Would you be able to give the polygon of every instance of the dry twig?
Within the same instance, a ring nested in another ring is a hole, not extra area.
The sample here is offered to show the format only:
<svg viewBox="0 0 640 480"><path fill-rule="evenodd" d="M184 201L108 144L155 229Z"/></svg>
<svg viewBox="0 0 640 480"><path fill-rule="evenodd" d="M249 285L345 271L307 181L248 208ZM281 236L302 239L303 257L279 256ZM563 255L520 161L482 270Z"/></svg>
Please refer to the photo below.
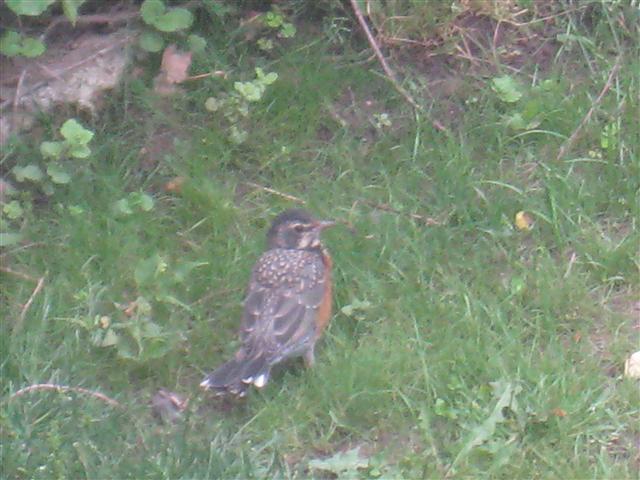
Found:
<svg viewBox="0 0 640 480"><path fill-rule="evenodd" d="M4 267L0 266L0 271L9 274L13 275L24 280L35 282L38 282L38 279L30 275L26 274L25 273L13 270L8 267Z"/></svg>
<svg viewBox="0 0 640 480"><path fill-rule="evenodd" d="M41 276L38 280L36 285L31 295L27 301L24 305L21 311L20 315L16 324L14 327L14 332L19 331L24 321L27 312L33 302L35 298L42 289L44 284L45 276Z"/></svg>
<svg viewBox="0 0 640 480"><path fill-rule="evenodd" d="M36 384L20 389L9 397L9 401L28 393L44 390L53 391L60 393L72 392L86 394L98 399L114 407L120 408L124 408L122 404L111 398L101 393L90 390L80 387L73 387L48 383L46 384Z"/></svg>
<svg viewBox="0 0 640 480"><path fill-rule="evenodd" d="M259 189L271 194L281 197L294 202L302 204L306 204L306 201L297 197L284 193L278 191L271 188L267 187L251 182L244 182L248 185L257 189Z"/></svg>
<svg viewBox="0 0 640 480"><path fill-rule="evenodd" d="M421 215L413 213L408 213L394 208L387 204L383 204L366 201L364 202L375 209L405 216L421 222L429 226L437 225L441 225L442 223L434 218Z"/></svg>
<svg viewBox="0 0 640 480"><path fill-rule="evenodd" d="M422 110L422 108L408 93L400 84L396 77L394 72L390 68L375 39L369 28L369 27L359 6L357 0L351 0L351 4L358 21L364 31L367 38L387 77L391 82L395 88L415 109Z"/></svg>
<svg viewBox="0 0 640 480"><path fill-rule="evenodd" d="M27 72L26 68L22 70L18 81L17 84L13 101L13 110L14 114L16 113L18 108L18 104L21 94L20 94L24 80L25 77Z"/></svg>
<svg viewBox="0 0 640 480"><path fill-rule="evenodd" d="M593 103L591 107L580 123L569 138L564 143L559 150L556 161L560 160L573 146L581 133L585 125L588 123L597 107L599 106L605 95L610 89L613 83L613 80L621 66L622 60L622 55L620 55L611 69L607 79L600 93Z"/></svg>

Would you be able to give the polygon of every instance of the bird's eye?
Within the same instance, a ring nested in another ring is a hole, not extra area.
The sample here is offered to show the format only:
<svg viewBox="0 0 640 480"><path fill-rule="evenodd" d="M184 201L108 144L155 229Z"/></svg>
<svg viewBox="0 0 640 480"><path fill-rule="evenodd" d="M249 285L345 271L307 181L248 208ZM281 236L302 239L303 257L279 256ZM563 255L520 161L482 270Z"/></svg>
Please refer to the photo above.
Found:
<svg viewBox="0 0 640 480"><path fill-rule="evenodd" d="M301 224L297 224L293 227L296 233L302 233L304 230L304 226Z"/></svg>

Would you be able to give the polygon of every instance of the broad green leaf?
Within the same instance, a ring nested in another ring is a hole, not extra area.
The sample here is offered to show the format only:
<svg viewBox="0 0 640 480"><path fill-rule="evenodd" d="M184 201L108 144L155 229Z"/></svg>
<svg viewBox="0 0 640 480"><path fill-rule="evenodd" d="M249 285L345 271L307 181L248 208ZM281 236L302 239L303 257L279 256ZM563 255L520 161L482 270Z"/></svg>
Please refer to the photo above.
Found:
<svg viewBox="0 0 640 480"><path fill-rule="evenodd" d="M235 125L232 125L230 131L230 139L234 144L239 145L245 142L248 137L248 132L244 130L240 129Z"/></svg>
<svg viewBox="0 0 640 480"><path fill-rule="evenodd" d="M91 152L90 148L85 145L74 145L70 146L69 151L68 151L70 156L76 158L87 158L90 156Z"/></svg>
<svg viewBox="0 0 640 480"><path fill-rule="evenodd" d="M26 57L31 58L37 57L43 54L46 48L43 42L36 38L24 37L22 44L22 49L21 54Z"/></svg>
<svg viewBox="0 0 640 480"><path fill-rule="evenodd" d="M145 193L137 192L132 192L129 196L130 205L138 207L141 210L146 212L152 210L154 205L153 197Z"/></svg>
<svg viewBox="0 0 640 480"><path fill-rule="evenodd" d="M18 182L22 182L26 180L37 182L43 179L44 175L41 169L37 165L31 164L23 167L15 166L12 170Z"/></svg>
<svg viewBox="0 0 640 480"><path fill-rule="evenodd" d="M119 343L120 338L113 329L109 328L111 329L106 330L99 343L99 346L104 347L113 346Z"/></svg>
<svg viewBox="0 0 640 480"><path fill-rule="evenodd" d="M140 198L139 205L142 210L146 212L147 212L153 209L154 203L153 199L150 195L146 194L142 194Z"/></svg>
<svg viewBox="0 0 640 480"><path fill-rule="evenodd" d="M9 219L16 219L22 216L24 212L19 202L14 200L4 205L3 211Z"/></svg>
<svg viewBox="0 0 640 480"><path fill-rule="evenodd" d="M255 102L260 100L264 91L264 87L262 85L256 84L252 82L235 82L234 87L246 100L251 102Z"/></svg>
<svg viewBox="0 0 640 480"><path fill-rule="evenodd" d="M18 233L8 232L0 232L0 247L5 247L15 245L19 243L22 239L22 235Z"/></svg>
<svg viewBox="0 0 640 480"><path fill-rule="evenodd" d="M113 206L115 211L117 214L126 215L130 215L134 213L133 210L129 204L129 201L125 198L115 201Z"/></svg>
<svg viewBox="0 0 640 480"><path fill-rule="evenodd" d="M265 85L269 85L273 83L277 80L278 76L278 74L274 72L272 72L268 74L263 78L263 82Z"/></svg>
<svg viewBox="0 0 640 480"><path fill-rule="evenodd" d="M7 56L12 57L20 55L31 58L36 57L44 53L45 49L44 43L36 38L22 36L18 33L14 31L7 31L0 40L0 52Z"/></svg>
<svg viewBox="0 0 640 480"><path fill-rule="evenodd" d="M138 287L142 287L148 285L165 272L168 266L164 259L159 254L155 254L149 258L140 260L137 265L134 271L134 278Z"/></svg>
<svg viewBox="0 0 640 480"><path fill-rule="evenodd" d="M492 85L493 89L501 100L510 103L516 103L523 95L520 85L514 80L514 78L508 75L503 75L505 76L493 78Z"/></svg>
<svg viewBox="0 0 640 480"><path fill-rule="evenodd" d="M214 112L218 110L223 104L223 102L218 100L214 97L209 97L205 102L205 108L207 111Z"/></svg>
<svg viewBox="0 0 640 480"><path fill-rule="evenodd" d="M270 27L273 28L277 28L281 26L284 20L282 15L272 12L268 12L265 16L265 24Z"/></svg>
<svg viewBox="0 0 640 480"><path fill-rule="evenodd" d="M140 13L144 22L153 26L157 20L165 13L166 8L164 3L160 0L145 0L141 6Z"/></svg>
<svg viewBox="0 0 640 480"><path fill-rule="evenodd" d="M66 208L68 208L69 212L72 216L78 216L83 214L85 210L81 206L77 205L70 205Z"/></svg>
<svg viewBox="0 0 640 480"><path fill-rule="evenodd" d="M155 32L150 31L146 31L141 34L139 40L139 44L141 48L149 52L155 53L161 51L164 45L164 40L161 35Z"/></svg>
<svg viewBox="0 0 640 480"><path fill-rule="evenodd" d="M49 163L47 166L47 173L51 179L52 182L58 184L68 184L71 180L71 176L60 166L54 163Z"/></svg>
<svg viewBox="0 0 640 480"><path fill-rule="evenodd" d="M83 4L85 0L62 0L63 11L65 15L71 22L75 26L78 14L78 8Z"/></svg>
<svg viewBox="0 0 640 480"><path fill-rule="evenodd" d="M200 53L204 51L206 47L207 43L205 39L198 35L191 34L188 38L189 48L193 53Z"/></svg>
<svg viewBox="0 0 640 480"><path fill-rule="evenodd" d="M7 31L0 40L0 53L10 57L16 56L21 54L22 50L22 46L21 42L22 38L18 32L12 31Z"/></svg>
<svg viewBox="0 0 640 480"><path fill-rule="evenodd" d="M0 40L0 52L7 56L12 57L20 55L32 58L41 55L45 50L45 45L38 39L30 37L25 37L14 31L7 31Z"/></svg>
<svg viewBox="0 0 640 480"><path fill-rule="evenodd" d="M526 129L526 123L521 113L516 113L506 118L506 123L508 127L514 130L522 130Z"/></svg>
<svg viewBox="0 0 640 480"><path fill-rule="evenodd" d="M268 51L272 50L274 46L273 42L271 39L263 38L259 38L257 42L258 47L263 50Z"/></svg>
<svg viewBox="0 0 640 480"><path fill-rule="evenodd" d="M182 8L176 8L169 11L156 20L153 24L157 29L163 32L173 32L189 28L193 22L193 16L190 11Z"/></svg>
<svg viewBox="0 0 640 480"><path fill-rule="evenodd" d="M359 453L359 448L355 448L344 452L339 452L328 458L320 460L316 459L310 461L308 466L312 469L320 470L332 473L339 478L358 478L357 475L358 469L364 469L369 467L369 459L360 458Z"/></svg>
<svg viewBox="0 0 640 480"><path fill-rule="evenodd" d="M46 141L41 143L40 147L40 151L43 156L47 158L59 159L64 149L64 142L50 142Z"/></svg>
<svg viewBox="0 0 640 480"><path fill-rule="evenodd" d="M297 31L295 26L291 23L284 23L279 33L281 37L286 38L291 38L295 36L296 32Z"/></svg>
<svg viewBox="0 0 640 480"><path fill-rule="evenodd" d="M352 316L356 313L365 311L371 309L371 303L368 301L363 301L356 299L350 304L346 305L341 308L342 313L347 316Z"/></svg>
<svg viewBox="0 0 640 480"><path fill-rule="evenodd" d="M16 15L36 16L41 15L49 6L55 2L55 0L6 0L6 4Z"/></svg>
<svg viewBox="0 0 640 480"><path fill-rule="evenodd" d="M60 132L65 139L72 145L86 145L93 138L94 134L91 130L85 129L76 119L69 119L61 126Z"/></svg>
<svg viewBox="0 0 640 480"><path fill-rule="evenodd" d="M194 269L199 267L208 265L208 262L185 262L180 264L175 267L173 273L175 281L179 283L186 281L187 277Z"/></svg>

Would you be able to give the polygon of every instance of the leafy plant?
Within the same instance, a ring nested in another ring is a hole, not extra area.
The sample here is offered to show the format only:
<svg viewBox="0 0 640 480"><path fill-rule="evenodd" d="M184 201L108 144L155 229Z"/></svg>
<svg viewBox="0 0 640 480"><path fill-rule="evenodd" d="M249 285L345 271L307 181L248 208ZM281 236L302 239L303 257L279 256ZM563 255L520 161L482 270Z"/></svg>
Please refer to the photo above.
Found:
<svg viewBox="0 0 640 480"><path fill-rule="evenodd" d="M38 16L45 12L56 0L40 0L36 1L32 0L6 0L6 6L17 15L34 16Z"/></svg>
<svg viewBox="0 0 640 480"><path fill-rule="evenodd" d="M172 267L166 258L156 253L148 258L139 261L134 271L134 279L139 291L144 293L148 297L158 301L189 309L187 306L177 299L175 291L181 285L185 282L188 276L194 269L207 265L207 262L177 262Z"/></svg>
<svg viewBox="0 0 640 480"><path fill-rule="evenodd" d="M60 131L63 141L43 141L40 146L40 152L44 159L44 163L30 163L26 165L15 165L11 171L16 181L20 183L30 182L36 184L47 195L51 195L55 192L54 185L70 184L72 178L67 166L63 165L64 160L73 158L78 159L85 159L92 153L88 145L94 136L93 132L84 128L76 119L69 119L62 126ZM23 216L25 209L30 208L31 201L28 193L23 193L21 199L14 199L3 206L0 227L1 234L0 244L5 246L19 242L22 236L10 230ZM6 192L6 196L14 196L18 193L12 189Z"/></svg>
<svg viewBox="0 0 640 480"><path fill-rule="evenodd" d="M141 6L140 13L143 20L146 24L153 28L142 33L139 40L139 44L142 49L151 52L159 52L164 48L166 35L189 29L193 23L193 14L187 9L178 7L172 8L168 8L162 0L145 0ZM196 52L203 51L206 46L206 40L202 37L194 34L188 35L188 44L191 51Z"/></svg>
<svg viewBox="0 0 640 480"><path fill-rule="evenodd" d="M27 36L12 30L7 30L0 40L0 53L10 57L19 56L23 56L31 58L40 56L45 52L46 46L40 39ZM40 16L44 14L48 8L56 2L56 0L7 0L6 5L13 13L19 16ZM78 9L86 0L60 0L65 16L75 25L78 15Z"/></svg>
<svg viewBox="0 0 640 480"><path fill-rule="evenodd" d="M31 58L42 55L46 48L43 42L36 38L24 36L17 32L12 30L5 32L5 33L0 40L0 53L10 57L19 56L23 56Z"/></svg>
<svg viewBox="0 0 640 480"><path fill-rule="evenodd" d="M117 200L113 205L114 212L118 215L125 216L133 215L136 211L141 212L147 212L152 210L154 206L154 201L152 196L142 192L131 192L128 196Z"/></svg>
<svg viewBox="0 0 640 480"><path fill-rule="evenodd" d="M521 87L514 78L508 75L503 76L494 78L492 82L492 87L493 89L501 100L508 103L516 103L523 95Z"/></svg>
<svg viewBox="0 0 640 480"><path fill-rule="evenodd" d="M296 33L296 27L291 23L286 21L283 14L275 10L267 13L262 17L262 23L267 28L270 33L269 36L257 38L257 44L261 50L269 51L273 49L275 44L272 38L269 37L274 35L278 38L286 39L294 37Z"/></svg>
<svg viewBox="0 0 640 480"><path fill-rule="evenodd" d="M222 94L218 97L209 97L205 102L205 108L211 112L221 112L230 124L229 131L229 138L233 143L240 144L244 142L248 136L248 132L241 125L242 119L249 116L250 104L260 101L264 95L267 86L273 84L279 76L274 72L266 73L259 67L255 69L256 75L256 79L251 81L234 83L234 91L228 94Z"/></svg>
<svg viewBox="0 0 640 480"><path fill-rule="evenodd" d="M152 306L146 298L138 297L137 299L124 307L122 314L118 315L118 320L108 315L96 315L92 317L85 317L75 318L70 321L75 325L79 326L89 334L91 344L100 348L114 348L120 358L142 362L152 359L161 357L169 351L173 345L172 336L162 329L152 318Z"/></svg>
<svg viewBox="0 0 640 480"><path fill-rule="evenodd" d="M563 96L563 85L556 80L548 79L533 87L525 88L515 79L509 75L493 78L491 85L492 89L496 94L498 99L507 105L508 111L504 117L504 124L510 129L516 131L528 131L538 128L546 118L551 117L557 110L557 99Z"/></svg>

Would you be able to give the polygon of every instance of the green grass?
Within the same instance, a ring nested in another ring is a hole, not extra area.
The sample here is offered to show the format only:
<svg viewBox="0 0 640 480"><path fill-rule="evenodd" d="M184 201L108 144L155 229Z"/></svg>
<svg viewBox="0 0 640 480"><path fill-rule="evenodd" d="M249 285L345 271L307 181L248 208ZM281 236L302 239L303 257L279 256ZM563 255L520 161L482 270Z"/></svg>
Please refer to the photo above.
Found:
<svg viewBox="0 0 640 480"><path fill-rule="evenodd" d="M615 58L597 50L596 76L573 78L570 73L585 57L564 55L538 81L553 79L555 87L540 93L526 76L521 79L526 98L545 114L535 132L518 136L503 119L523 107L500 102L487 79L469 78L463 89L478 99L466 105L447 133L435 130L424 114L416 119L383 79L345 57L338 59L300 33L297 44L266 68L280 76L250 117L248 142L238 147L225 140L224 123L202 108L205 98L230 85L206 79L172 101L156 102L135 80L94 124L91 164L77 172L73 184L33 207L22 227L29 248L8 247L2 254L1 459L4 478L329 478L313 460L336 460L327 467L340 472L339 455L357 448L362 458L345 462L342 474L355 473L363 478L636 478L638 473L638 383L622 377L623 360L638 347L637 314L630 305L638 297L640 148L636 114L639 108L638 57L630 48L620 75L567 158L555 159L562 140L572 134L602 88ZM315 214L348 222L325 236L335 261L335 315L317 353L317 368L308 372L297 361L278 372L268 386L236 407L221 405L197 390L202 375L233 354L244 289L252 264L263 249L265 230L272 216L294 204L282 198L246 185L248 180L304 199ZM107 317L112 324L149 320L143 316L128 318L121 309L141 296L149 301L159 333L142 339L143 351L138 351L128 332L121 340L139 356L128 360L115 348L95 346L96 318ZM149 400L160 387L191 397L182 421L162 426L150 415ZM176 136L176 148L148 171L139 165L138 152L160 127ZM85 395L39 391L14 398L10 395L26 385L47 382L89 388L119 400L122 410ZM111 204L134 190L153 195L155 208L126 217L115 216ZM5 270L46 277L44 286L22 319L22 308L36 285ZM514 227L514 215L524 209L537 220L529 233ZM385 111L394 125L377 132L368 121ZM166 192L162 185L177 175L187 178L180 193ZM606 149L601 136L609 124L618 128ZM37 150L21 144L15 152L36 160ZM340 308L366 301L365 305L348 316ZM201 262L182 277L176 276L192 262ZM410 214L436 219L430 226ZM202 70L218 67L200 58ZM335 113L352 123L343 129Z"/></svg>

